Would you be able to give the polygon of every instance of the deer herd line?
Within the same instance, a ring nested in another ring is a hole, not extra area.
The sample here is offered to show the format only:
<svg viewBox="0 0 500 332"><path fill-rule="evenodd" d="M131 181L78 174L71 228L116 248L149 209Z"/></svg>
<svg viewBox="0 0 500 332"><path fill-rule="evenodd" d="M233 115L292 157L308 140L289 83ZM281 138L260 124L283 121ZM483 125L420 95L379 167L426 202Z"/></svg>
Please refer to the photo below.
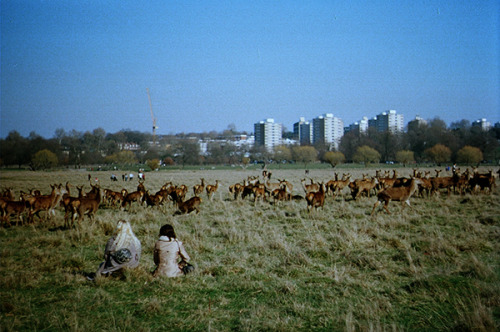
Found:
<svg viewBox="0 0 500 332"><path fill-rule="evenodd" d="M435 176L431 176L430 171L421 172L415 169L410 177L399 177L396 170L383 172L378 169L373 177L365 174L360 178L353 180L349 172L340 176L334 172L334 178L326 182L317 182L312 179L301 179L302 195L294 193L292 183L286 180L271 181L271 172L264 170L260 176L250 176L242 181L229 186L228 191L234 201L249 199L255 203L266 202L276 205L292 200L306 201L308 212L324 206L326 197L330 196L334 198L349 190L352 200L356 200L363 196L377 195L377 199L371 211L372 216L382 202L383 208L390 214L388 207L389 201L401 201L403 210L406 205L410 206L410 197L417 195L424 197L435 195L444 189L448 196L452 193L461 194L469 193L473 194L484 193L491 194L496 185L495 181L500 171L481 173L476 169L466 169L462 174L459 169L453 169L452 176L440 176L441 170L435 170ZM36 216L40 220L47 220L55 216L58 206L64 211L64 227L74 227L75 221L79 223L87 216L93 221L100 206L111 208L130 209L132 202L147 207L161 207L172 203L176 208L175 214L199 213L203 195L205 191L208 200L212 200L219 187L220 181L216 180L215 184L207 184L202 177L200 183L192 186L192 198L186 199L190 188L186 184L175 185L170 181L166 183L154 195L145 188L144 181L140 180L136 191L129 192L125 189L115 191L91 184L91 190L84 193L84 186L76 186L79 195L71 196L71 183L51 185L51 193L43 196L39 190L33 188L27 192L21 191L17 199L11 187L4 189L0 197L0 212L3 225L10 225L11 217L15 216L17 225L24 222L24 215L28 223L33 223Z"/></svg>

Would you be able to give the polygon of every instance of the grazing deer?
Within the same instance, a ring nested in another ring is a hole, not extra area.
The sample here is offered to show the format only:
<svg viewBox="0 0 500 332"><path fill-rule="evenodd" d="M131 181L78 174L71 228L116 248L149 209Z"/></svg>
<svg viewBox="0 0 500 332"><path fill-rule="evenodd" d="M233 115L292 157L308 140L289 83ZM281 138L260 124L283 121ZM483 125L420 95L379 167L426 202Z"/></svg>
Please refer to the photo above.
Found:
<svg viewBox="0 0 500 332"><path fill-rule="evenodd" d="M177 202L178 206L178 211L173 215L188 214L190 213L195 210L197 215L200 212L199 207L200 203L201 205L202 200L200 197L196 196L193 197L184 202L183 201L179 199Z"/></svg>
<svg viewBox="0 0 500 332"><path fill-rule="evenodd" d="M207 185L206 188L207 197L211 200L212 200L214 194L217 190L219 185L219 180L216 180L216 184L214 185Z"/></svg>
<svg viewBox="0 0 500 332"><path fill-rule="evenodd" d="M408 187L394 187L388 188L378 193L377 200L374 205L371 214L372 215L374 214L375 210L380 203L385 202L383 207L389 215L391 213L388 209L388 205L390 201L401 201L403 210L406 204L411 207L409 198L418 190L418 186L421 182L421 180L416 178L412 178Z"/></svg>

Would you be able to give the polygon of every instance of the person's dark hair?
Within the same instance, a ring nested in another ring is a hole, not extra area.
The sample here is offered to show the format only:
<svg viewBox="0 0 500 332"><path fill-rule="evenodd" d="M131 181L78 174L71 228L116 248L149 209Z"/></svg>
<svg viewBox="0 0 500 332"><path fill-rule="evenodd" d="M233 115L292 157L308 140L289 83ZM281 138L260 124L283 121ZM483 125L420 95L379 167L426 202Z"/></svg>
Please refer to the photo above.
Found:
<svg viewBox="0 0 500 332"><path fill-rule="evenodd" d="M170 239L176 239L176 235L173 226L169 224L164 224L160 229L160 236L166 236Z"/></svg>

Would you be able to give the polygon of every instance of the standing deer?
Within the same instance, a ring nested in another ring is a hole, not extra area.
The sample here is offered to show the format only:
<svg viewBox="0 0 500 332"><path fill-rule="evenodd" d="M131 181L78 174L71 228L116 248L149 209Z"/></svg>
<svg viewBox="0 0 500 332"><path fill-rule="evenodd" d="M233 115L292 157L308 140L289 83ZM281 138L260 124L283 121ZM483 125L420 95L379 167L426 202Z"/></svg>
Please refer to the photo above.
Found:
<svg viewBox="0 0 500 332"><path fill-rule="evenodd" d="M410 198L418 189L418 185L421 184L421 180L416 178L412 178L408 187L391 187L379 192L377 196L377 200L374 205L371 214L372 215L374 214L375 210L380 203L385 202L383 207L389 215L391 213L388 209L388 205L390 201L401 201L403 210L405 207L405 202L411 208L410 202Z"/></svg>
<svg viewBox="0 0 500 332"><path fill-rule="evenodd" d="M307 193L306 198L307 203L309 212L311 212L313 208L316 209L319 207L323 207L325 198L325 191L326 193L325 185L326 184L322 183L320 184L319 185L319 190L316 192L311 192Z"/></svg>
<svg viewBox="0 0 500 332"><path fill-rule="evenodd" d="M206 188L207 197L211 200L212 200L214 194L217 190L219 185L219 180L216 180L216 184L214 185L207 185Z"/></svg>
<svg viewBox="0 0 500 332"><path fill-rule="evenodd" d="M62 196L66 193L66 189L60 184L58 185L51 185L52 191L50 195L33 196L33 202L32 200L30 211L28 215L28 221L33 222L35 213L41 220L41 218L39 214L42 210L46 212L46 218L50 219L52 215L55 215L55 208L59 203L62 198Z"/></svg>
<svg viewBox="0 0 500 332"><path fill-rule="evenodd" d="M80 224L86 214L93 223L95 215L99 207L101 200L101 191L99 186L92 186L94 191L95 195L94 197L85 197L79 198L72 202L73 209L73 213L72 224L74 224L74 217L78 214L78 221Z"/></svg>
<svg viewBox="0 0 500 332"><path fill-rule="evenodd" d="M193 186L193 190L194 196L198 196L203 192L205 187L204 178L201 178L201 184Z"/></svg>

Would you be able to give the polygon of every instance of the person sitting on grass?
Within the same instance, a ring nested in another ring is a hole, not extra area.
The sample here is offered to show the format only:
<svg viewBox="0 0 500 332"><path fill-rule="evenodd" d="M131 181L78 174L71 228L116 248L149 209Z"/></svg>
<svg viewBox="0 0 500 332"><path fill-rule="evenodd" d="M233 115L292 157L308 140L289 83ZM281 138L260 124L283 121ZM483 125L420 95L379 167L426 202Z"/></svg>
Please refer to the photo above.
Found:
<svg viewBox="0 0 500 332"><path fill-rule="evenodd" d="M175 277L187 274L194 270L194 266L188 263L190 258L181 242L177 240L173 226L166 224L160 228L160 236L155 245L154 252L154 262L157 268L152 272L154 277L160 276Z"/></svg>
<svg viewBox="0 0 500 332"><path fill-rule="evenodd" d="M93 280L97 277L110 275L114 272L121 270L124 268L134 268L138 266L141 253L141 243L135 235L132 230L130 223L124 220L119 220L118 224L113 236L108 241L105 248L104 257L104 262L101 263L95 275L88 276L88 280Z"/></svg>

